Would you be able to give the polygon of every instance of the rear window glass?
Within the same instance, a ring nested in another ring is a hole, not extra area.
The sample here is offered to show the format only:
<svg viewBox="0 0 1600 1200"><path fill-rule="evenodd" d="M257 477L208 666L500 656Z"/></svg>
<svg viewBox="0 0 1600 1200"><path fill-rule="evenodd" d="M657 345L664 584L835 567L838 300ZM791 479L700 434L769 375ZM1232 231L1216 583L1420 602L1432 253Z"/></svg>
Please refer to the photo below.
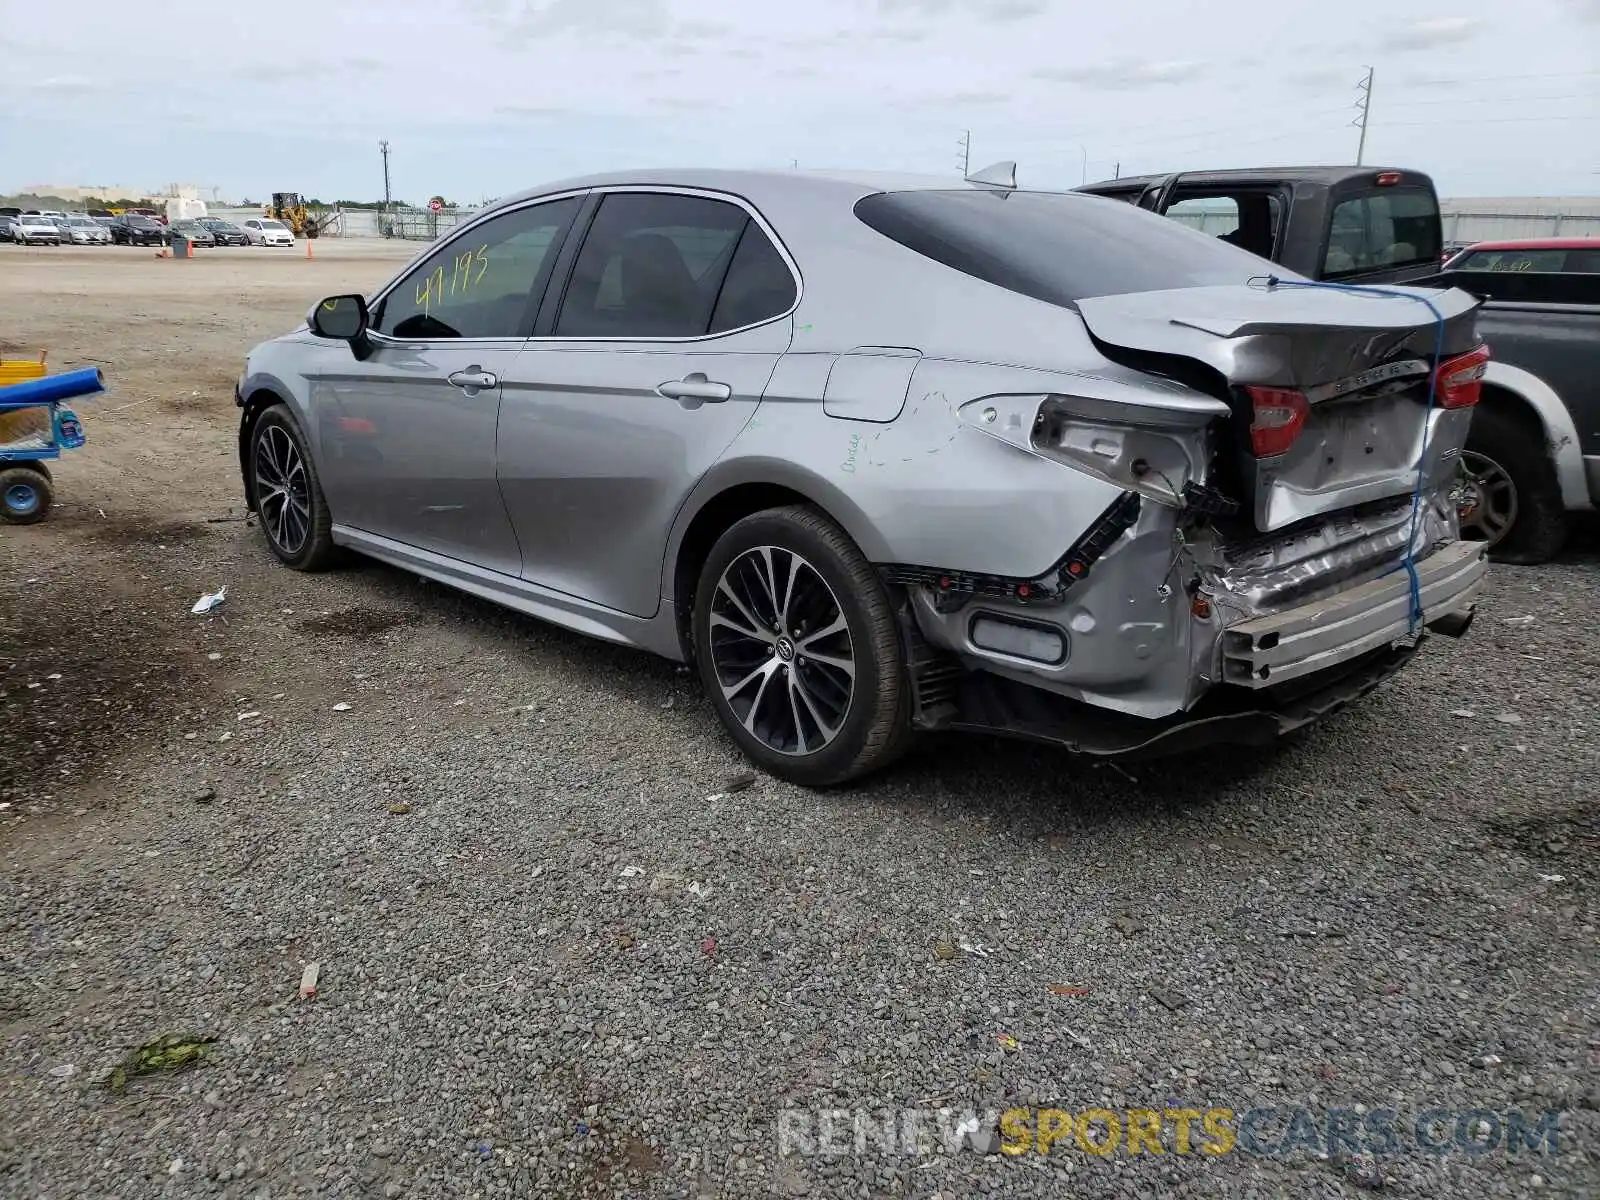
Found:
<svg viewBox="0 0 1600 1200"><path fill-rule="evenodd" d="M1431 191L1414 188L1391 188L1351 197L1336 204L1331 215L1328 245L1324 257L1324 276L1331 278L1363 272L1424 263L1437 263L1441 256L1441 221L1437 201Z"/></svg>
<svg viewBox="0 0 1600 1200"><path fill-rule="evenodd" d="M1095 296L1239 283L1272 271L1283 278L1299 278L1225 242L1118 200L1081 194L964 189L880 193L860 199L853 211L866 225L909 249L970 276L1042 301L1065 306Z"/></svg>

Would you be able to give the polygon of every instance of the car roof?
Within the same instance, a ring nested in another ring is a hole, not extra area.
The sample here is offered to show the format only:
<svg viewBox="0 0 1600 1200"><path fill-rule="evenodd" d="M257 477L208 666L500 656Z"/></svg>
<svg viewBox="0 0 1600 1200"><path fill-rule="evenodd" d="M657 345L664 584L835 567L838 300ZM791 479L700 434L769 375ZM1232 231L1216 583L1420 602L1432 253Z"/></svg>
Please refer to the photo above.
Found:
<svg viewBox="0 0 1600 1200"><path fill-rule="evenodd" d="M1088 184L1078 190L1090 191L1100 189L1113 190L1130 189L1160 182L1172 174L1180 174L1185 183L1218 184L1264 183L1288 180L1332 185L1363 177L1395 172L1431 183L1431 179L1424 173L1410 168L1374 166L1295 166L1188 171L1121 177Z"/></svg>
<svg viewBox="0 0 1600 1200"><path fill-rule="evenodd" d="M1466 249L1492 251L1509 250L1556 249L1600 249L1600 237L1546 237L1542 238L1514 239L1474 242L1466 244Z"/></svg>
<svg viewBox="0 0 1600 1200"><path fill-rule="evenodd" d="M909 190L957 190L977 186L959 178L934 175L843 169L771 169L654 168L599 173L562 179L501 198L482 211L489 212L547 194L596 188L625 186L694 188L742 195L759 206L763 196L778 192L792 195L799 188L821 195L831 193L843 202L878 192ZM1018 191L1066 193L1064 189L1022 188Z"/></svg>

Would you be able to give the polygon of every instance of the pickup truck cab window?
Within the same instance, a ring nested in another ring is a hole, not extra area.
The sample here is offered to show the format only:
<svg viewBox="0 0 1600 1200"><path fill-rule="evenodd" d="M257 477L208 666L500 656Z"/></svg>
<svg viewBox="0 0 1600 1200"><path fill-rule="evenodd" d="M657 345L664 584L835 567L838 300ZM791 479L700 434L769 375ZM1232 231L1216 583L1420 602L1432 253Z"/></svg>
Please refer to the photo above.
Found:
<svg viewBox="0 0 1600 1200"><path fill-rule="evenodd" d="M1332 210L1327 247L1324 253L1323 276L1329 279L1379 269L1438 262L1441 256L1437 200L1431 191L1418 188L1384 188L1361 193L1339 201Z"/></svg>

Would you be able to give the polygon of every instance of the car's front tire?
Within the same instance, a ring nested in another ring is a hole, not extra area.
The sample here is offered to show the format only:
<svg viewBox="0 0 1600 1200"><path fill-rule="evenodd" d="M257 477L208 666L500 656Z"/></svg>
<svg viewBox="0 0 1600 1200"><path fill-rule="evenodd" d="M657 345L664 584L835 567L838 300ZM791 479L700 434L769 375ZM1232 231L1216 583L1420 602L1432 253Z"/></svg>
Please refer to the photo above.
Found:
<svg viewBox="0 0 1600 1200"><path fill-rule="evenodd" d="M760 511L734 524L715 543L699 575L692 620L694 650L700 676L717 714L744 754L767 773L805 787L843 784L887 766L902 754L911 740L910 699L904 669L904 654L892 603L879 576L848 536L823 514L809 507L793 506Z"/></svg>
<svg viewBox="0 0 1600 1200"><path fill-rule="evenodd" d="M266 409L258 418L250 434L250 498L271 551L286 565L298 571L318 571L332 564L338 552L331 535L331 516L314 463L299 425L286 406L279 404Z"/></svg>

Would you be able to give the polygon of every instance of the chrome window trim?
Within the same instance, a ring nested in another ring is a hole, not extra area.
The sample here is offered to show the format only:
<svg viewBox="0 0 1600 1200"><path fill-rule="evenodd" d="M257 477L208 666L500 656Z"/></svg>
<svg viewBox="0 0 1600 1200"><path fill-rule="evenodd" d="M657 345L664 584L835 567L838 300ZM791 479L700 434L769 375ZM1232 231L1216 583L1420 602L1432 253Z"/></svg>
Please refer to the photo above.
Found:
<svg viewBox="0 0 1600 1200"><path fill-rule="evenodd" d="M485 212L459 228L434 248L440 250L469 234L474 229L497 218L543 204L571 198L622 193L684 195L736 204L755 222L776 249L791 274L795 289L795 300L781 314L729 330L681 337L617 337L558 335L515 337L431 339L400 339L374 332L368 334L373 340L390 345L472 346L540 345L561 344L609 346L618 345L691 345L724 339L792 318L803 300L804 282L796 260L764 215L742 195L713 189L661 184L616 184L571 190L534 197L510 207ZM368 308L376 309L420 263L413 260L374 299ZM432 257L432 250L419 257Z"/></svg>

